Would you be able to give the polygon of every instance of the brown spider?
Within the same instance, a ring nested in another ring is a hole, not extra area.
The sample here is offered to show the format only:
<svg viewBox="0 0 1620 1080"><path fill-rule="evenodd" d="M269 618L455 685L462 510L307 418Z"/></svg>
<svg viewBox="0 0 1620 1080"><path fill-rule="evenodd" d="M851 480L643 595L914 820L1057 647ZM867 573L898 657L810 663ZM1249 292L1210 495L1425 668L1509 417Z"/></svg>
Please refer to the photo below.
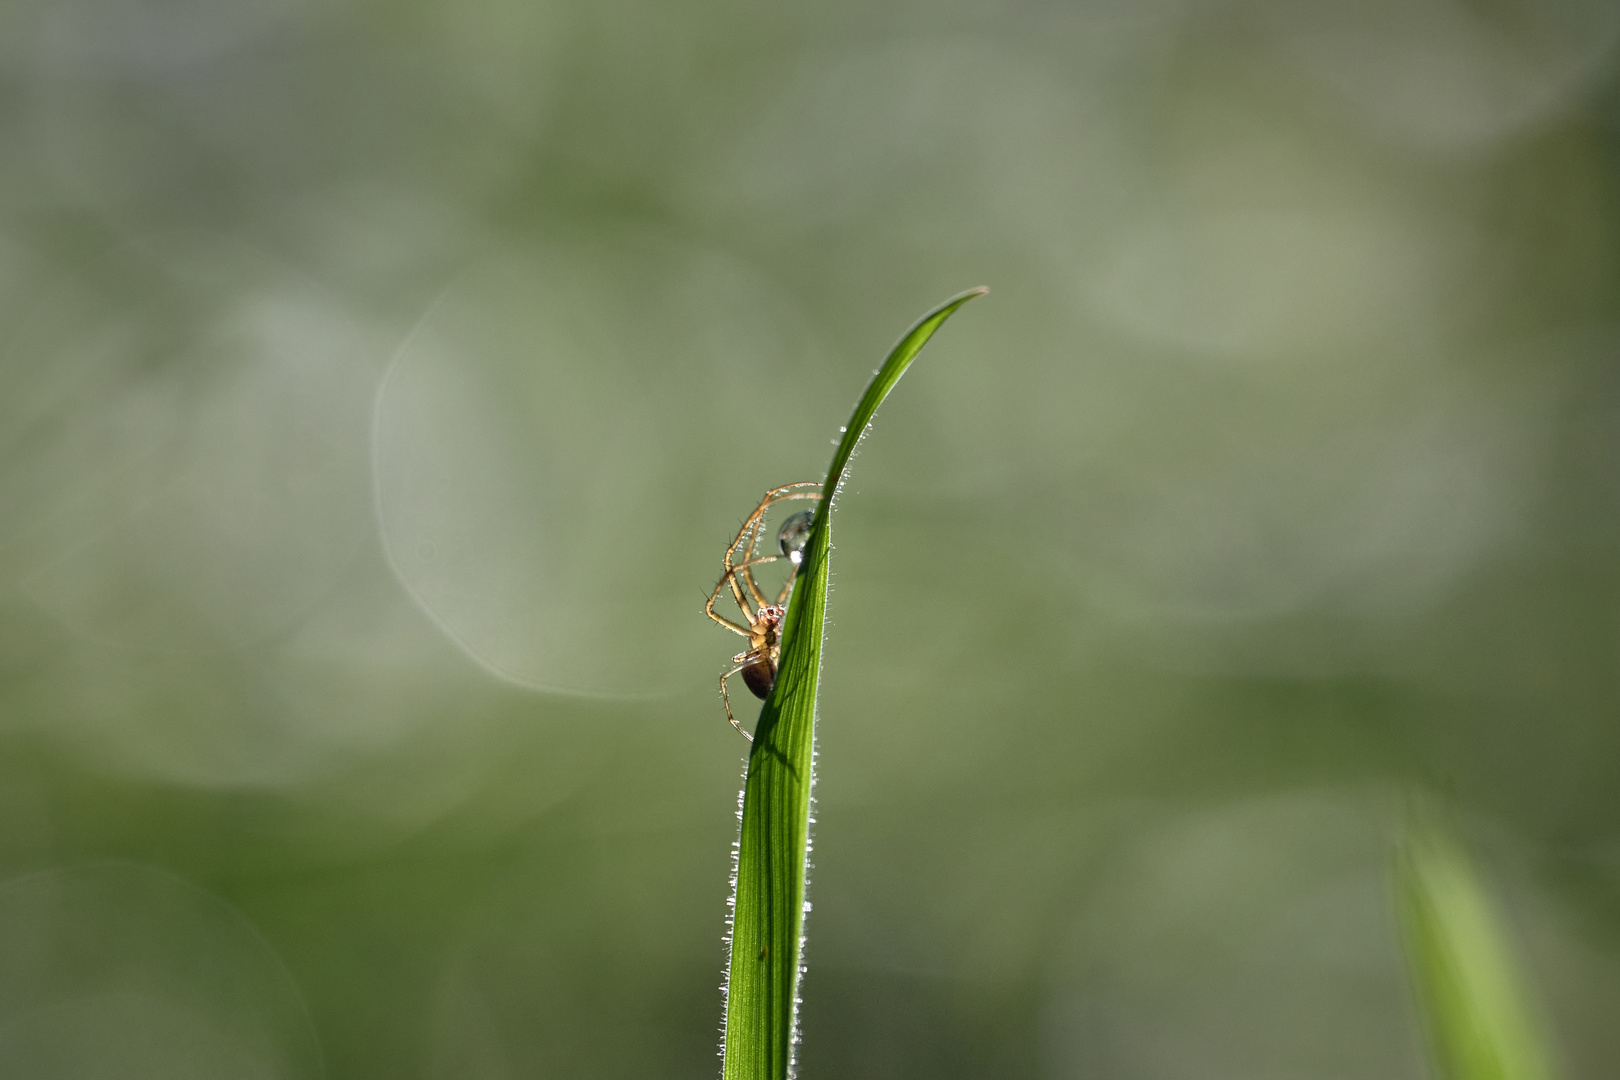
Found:
<svg viewBox="0 0 1620 1080"><path fill-rule="evenodd" d="M736 667L720 676L720 686L729 722L746 738L752 739L732 714L726 683L730 677L740 673L750 690L759 698L765 700L774 684L780 648L780 631L786 604L797 572L807 524L808 511L787 520L778 536L782 555L756 555L766 513L775 503L791 500L821 500L819 482L801 482L771 489L744 523L724 554L724 574L706 603L706 613L717 622L748 639L749 649L731 658ZM785 557L793 564L786 581L773 604L768 604L754 577L752 568ZM747 625L742 625L715 612L714 604L728 584Z"/></svg>

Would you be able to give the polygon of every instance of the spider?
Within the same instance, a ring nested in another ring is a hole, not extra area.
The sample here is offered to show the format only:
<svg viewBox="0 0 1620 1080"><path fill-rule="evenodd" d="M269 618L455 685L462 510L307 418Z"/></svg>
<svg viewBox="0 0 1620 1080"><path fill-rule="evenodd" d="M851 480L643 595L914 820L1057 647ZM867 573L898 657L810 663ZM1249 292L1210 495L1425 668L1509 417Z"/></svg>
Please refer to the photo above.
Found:
<svg viewBox="0 0 1620 1080"><path fill-rule="evenodd" d="M767 511L777 503L790 500L821 500L818 481L789 484L769 490L755 510L748 517L723 555L724 573L706 603L706 614L717 622L748 639L748 649L731 658L736 667L720 676L720 686L728 720L739 733L752 742L752 738L739 724L730 707L727 680L740 673L750 690L760 699L766 698L775 682L780 646L780 629L809 528L810 510L794 515L784 523L777 538L782 555L756 555ZM786 557L793 566L774 603L768 603L754 577L753 567ZM728 584L747 625L742 625L716 612L713 606Z"/></svg>

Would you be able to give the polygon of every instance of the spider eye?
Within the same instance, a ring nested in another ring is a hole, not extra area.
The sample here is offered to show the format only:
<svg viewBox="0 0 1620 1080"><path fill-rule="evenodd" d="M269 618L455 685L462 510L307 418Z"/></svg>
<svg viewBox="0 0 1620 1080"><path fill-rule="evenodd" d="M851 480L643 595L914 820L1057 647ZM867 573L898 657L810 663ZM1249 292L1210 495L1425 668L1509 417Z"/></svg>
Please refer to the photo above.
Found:
<svg viewBox="0 0 1620 1080"><path fill-rule="evenodd" d="M778 542L781 553L797 566L802 561L803 551L808 541L814 516L813 511L806 510L795 514L785 520L780 528L778 535Z"/></svg>

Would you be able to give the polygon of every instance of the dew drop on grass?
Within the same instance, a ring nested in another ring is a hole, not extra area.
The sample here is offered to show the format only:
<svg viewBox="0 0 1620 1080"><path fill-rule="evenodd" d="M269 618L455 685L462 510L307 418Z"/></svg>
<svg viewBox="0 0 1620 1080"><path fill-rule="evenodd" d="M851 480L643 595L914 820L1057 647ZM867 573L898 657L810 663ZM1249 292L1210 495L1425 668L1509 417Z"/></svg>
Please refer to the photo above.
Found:
<svg viewBox="0 0 1620 1080"><path fill-rule="evenodd" d="M795 514L785 520L778 533L778 543L781 553L796 565L802 561L803 551L809 539L814 515L814 511L806 510Z"/></svg>

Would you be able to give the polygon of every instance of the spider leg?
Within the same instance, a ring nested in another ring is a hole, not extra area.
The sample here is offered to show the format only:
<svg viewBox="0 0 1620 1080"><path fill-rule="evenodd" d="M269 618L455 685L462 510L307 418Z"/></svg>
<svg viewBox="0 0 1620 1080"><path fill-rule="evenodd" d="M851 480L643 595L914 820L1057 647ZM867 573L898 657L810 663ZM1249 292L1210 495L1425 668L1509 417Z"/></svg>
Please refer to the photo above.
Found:
<svg viewBox="0 0 1620 1080"><path fill-rule="evenodd" d="M751 636L751 628L756 620L754 613L746 604L734 579L737 572L745 572L754 565L779 560L782 556L762 556L731 568L731 572L716 585L705 605L706 612L711 618L737 633L747 636ZM713 605L728 582L732 585L740 609L750 626L744 627L714 611Z"/></svg>
<svg viewBox="0 0 1620 1080"><path fill-rule="evenodd" d="M727 550L725 561L727 571L732 569L731 559L747 541L754 541L750 546L750 557L753 548L757 543L760 520L770 507L781 501L797 499L820 499L820 491L814 492L798 490L806 488L820 488L820 483L811 481L795 483L768 490L760 503L744 522Z"/></svg>
<svg viewBox="0 0 1620 1080"><path fill-rule="evenodd" d="M709 617L734 632L747 637L751 636L751 630L715 612L714 603L727 583L724 578L715 588L706 602L705 609ZM748 614L745 607L744 614ZM749 616L751 622L753 617Z"/></svg>
<svg viewBox="0 0 1620 1080"><path fill-rule="evenodd" d="M785 605L790 595L795 582L799 564L795 564L781 590L776 600L776 605L780 607Z"/></svg>
<svg viewBox="0 0 1620 1080"><path fill-rule="evenodd" d="M765 607L766 600L753 575L751 567L764 560L756 558L759 535L763 525L762 519L751 533L746 556L743 562L736 567L734 573L740 572L748 591L757 607Z"/></svg>
<svg viewBox="0 0 1620 1080"><path fill-rule="evenodd" d="M756 560L757 548L762 531L763 517L770 507L781 501L796 500L819 500L822 496L820 491L807 491L802 489L820 487L816 482L799 482L768 490L759 505L748 518L727 552L725 560L728 572L733 569L730 560L747 539L747 552L742 565L736 568L743 570L743 576L749 592L757 607L766 607L765 597L754 578L749 566L763 560Z"/></svg>
<svg viewBox="0 0 1620 1080"><path fill-rule="evenodd" d="M729 555L726 561L726 573L720 585L729 584L736 603L751 625L755 622L754 612L760 607L765 606L758 592L757 587L753 585L751 577L745 579L749 585L754 596L761 601L752 609L738 580L739 572L748 575L746 562L741 568L731 566Z"/></svg>
<svg viewBox="0 0 1620 1080"><path fill-rule="evenodd" d="M752 743L752 737L740 725L733 714L729 702L729 695L727 691L726 682L730 677L737 674L750 665L744 664L720 676L720 686L728 720L737 731L746 739Z"/></svg>
<svg viewBox="0 0 1620 1080"><path fill-rule="evenodd" d="M785 604L791 592L799 567L795 561L775 601L777 607ZM782 494L771 502L793 499L805 499L819 501L823 496L819 490L814 492ZM777 491L787 491L804 485L794 484ZM764 559L754 560L762 562L779 558L783 556L769 556ZM750 582L753 576L749 573ZM749 552L752 556L752 546ZM754 588L757 594L757 584Z"/></svg>
<svg viewBox="0 0 1620 1080"><path fill-rule="evenodd" d="M724 617L717 614L713 609L713 605L723 588L730 582L739 607L751 628L756 621L754 610L749 608L735 579L738 573L748 573L752 566L778 560L782 557L773 555L755 558L732 568L726 577L716 585L706 605L706 611L710 617L738 633L748 636L751 631ZM760 608L765 606L761 597Z"/></svg>
<svg viewBox="0 0 1620 1080"><path fill-rule="evenodd" d="M751 537L757 542L757 532L761 515L763 510L763 506L754 511L745 522L724 555L724 576L722 582L730 582L735 599L740 609L751 616L752 612L736 579L736 571L740 568L733 563L733 558ZM750 593L757 602L755 608L764 606L763 598L749 574L744 580L750 587ZM750 554L754 545L750 544Z"/></svg>

